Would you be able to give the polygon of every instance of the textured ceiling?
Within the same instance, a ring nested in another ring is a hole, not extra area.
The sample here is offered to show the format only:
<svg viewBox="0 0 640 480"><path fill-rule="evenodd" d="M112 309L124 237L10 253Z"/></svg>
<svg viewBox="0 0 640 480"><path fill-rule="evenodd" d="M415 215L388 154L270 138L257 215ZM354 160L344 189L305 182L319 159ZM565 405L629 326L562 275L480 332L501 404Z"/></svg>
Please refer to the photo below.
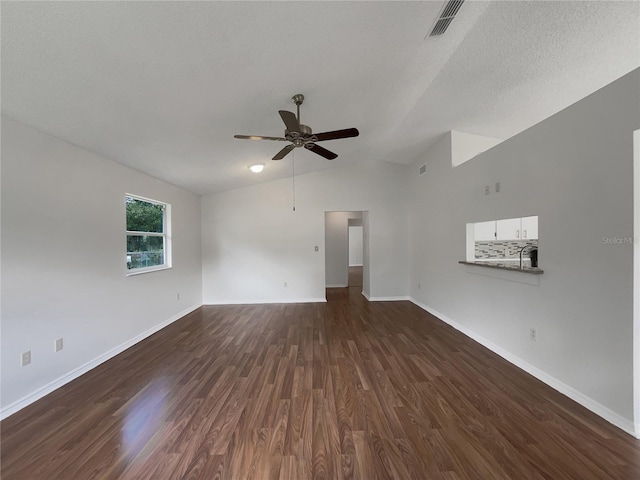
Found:
<svg viewBox="0 0 640 480"><path fill-rule="evenodd" d="M425 39L444 2L1 2L2 112L7 116L176 185L203 194L285 177L291 174L291 155L279 163L269 160L284 143L235 140L233 134L283 135L283 125L276 111L296 108L288 101L295 92L305 94L301 120L316 132L353 127L360 129L360 137L322 143L340 155L333 163L302 149L295 149L296 174L367 160L383 160L409 164L450 129L500 138L510 137L640 66L640 2L587 1L583 2L511 1L482 2L466 1L445 36ZM262 174L252 174L246 166L259 161L267 165Z"/></svg>

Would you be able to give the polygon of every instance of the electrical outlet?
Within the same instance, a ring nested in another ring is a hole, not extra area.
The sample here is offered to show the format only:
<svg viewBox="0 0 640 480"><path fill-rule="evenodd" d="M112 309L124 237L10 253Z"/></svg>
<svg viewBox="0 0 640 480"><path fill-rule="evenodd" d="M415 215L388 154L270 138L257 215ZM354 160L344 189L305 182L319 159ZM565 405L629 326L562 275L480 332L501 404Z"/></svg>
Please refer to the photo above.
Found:
<svg viewBox="0 0 640 480"><path fill-rule="evenodd" d="M58 352L62 350L63 348L63 338L59 338L55 340L54 349L55 352Z"/></svg>
<svg viewBox="0 0 640 480"><path fill-rule="evenodd" d="M176 295L176 299L179 300L180 300L180 293L177 293Z"/></svg>
<svg viewBox="0 0 640 480"><path fill-rule="evenodd" d="M501 188L500 182L496 182L495 185L495 192L498 193L500 192Z"/></svg>
<svg viewBox="0 0 640 480"><path fill-rule="evenodd" d="M284 287L288 287L288 284L285 280L284 285Z"/></svg>
<svg viewBox="0 0 640 480"><path fill-rule="evenodd" d="M420 291L421 288L421 286L420 282L418 282L417 287Z"/></svg>
<svg viewBox="0 0 640 480"><path fill-rule="evenodd" d="M490 193L490 186L488 185L486 186L485 187L485 195L489 195Z"/></svg>
<svg viewBox="0 0 640 480"><path fill-rule="evenodd" d="M535 328L531 327L530 330L530 340L535 341L537 340L537 332Z"/></svg>
<svg viewBox="0 0 640 480"><path fill-rule="evenodd" d="M314 249L315 252L318 252L319 250L319 246L315 246Z"/></svg>
<svg viewBox="0 0 640 480"><path fill-rule="evenodd" d="M21 355L21 366L23 366L23 367L30 364L31 362L31 350L24 352Z"/></svg>

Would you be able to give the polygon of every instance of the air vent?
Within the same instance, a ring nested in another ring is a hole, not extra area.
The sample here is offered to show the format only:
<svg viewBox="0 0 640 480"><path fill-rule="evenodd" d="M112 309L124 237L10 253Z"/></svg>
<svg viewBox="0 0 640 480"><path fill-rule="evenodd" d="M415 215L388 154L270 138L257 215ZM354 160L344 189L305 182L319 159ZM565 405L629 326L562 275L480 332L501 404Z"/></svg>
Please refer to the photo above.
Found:
<svg viewBox="0 0 640 480"><path fill-rule="evenodd" d="M438 19L435 23L429 36L438 36L444 34L458 12L460 8L464 2L464 0L450 0L446 2Z"/></svg>
<svg viewBox="0 0 640 480"><path fill-rule="evenodd" d="M425 174L427 169L426 166L426 164L424 164L419 167L419 175L421 176Z"/></svg>

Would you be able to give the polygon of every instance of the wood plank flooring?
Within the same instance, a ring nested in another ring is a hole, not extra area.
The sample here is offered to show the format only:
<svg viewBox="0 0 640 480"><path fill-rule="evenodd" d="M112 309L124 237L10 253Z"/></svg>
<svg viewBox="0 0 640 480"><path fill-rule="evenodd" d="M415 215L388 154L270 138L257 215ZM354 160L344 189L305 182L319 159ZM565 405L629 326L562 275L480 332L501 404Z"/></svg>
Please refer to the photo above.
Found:
<svg viewBox="0 0 640 480"><path fill-rule="evenodd" d="M363 266L348 266L348 287L363 287Z"/></svg>
<svg viewBox="0 0 640 480"><path fill-rule="evenodd" d="M367 302L356 289L329 289L327 304L212 306L202 308L0 423L2 480L172 479L432 479L436 480L487 479L619 480L640 478L640 443L408 302Z"/></svg>

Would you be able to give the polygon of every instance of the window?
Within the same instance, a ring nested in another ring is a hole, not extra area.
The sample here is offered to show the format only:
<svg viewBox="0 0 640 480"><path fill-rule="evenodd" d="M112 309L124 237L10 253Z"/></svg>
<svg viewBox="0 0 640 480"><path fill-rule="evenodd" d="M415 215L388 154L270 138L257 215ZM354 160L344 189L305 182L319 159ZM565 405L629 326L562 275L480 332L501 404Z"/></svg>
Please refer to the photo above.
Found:
<svg viewBox="0 0 640 480"><path fill-rule="evenodd" d="M125 198L126 210L126 263L129 274L140 273L167 268L171 267L170 256L170 205L164 203L127 194Z"/></svg>

